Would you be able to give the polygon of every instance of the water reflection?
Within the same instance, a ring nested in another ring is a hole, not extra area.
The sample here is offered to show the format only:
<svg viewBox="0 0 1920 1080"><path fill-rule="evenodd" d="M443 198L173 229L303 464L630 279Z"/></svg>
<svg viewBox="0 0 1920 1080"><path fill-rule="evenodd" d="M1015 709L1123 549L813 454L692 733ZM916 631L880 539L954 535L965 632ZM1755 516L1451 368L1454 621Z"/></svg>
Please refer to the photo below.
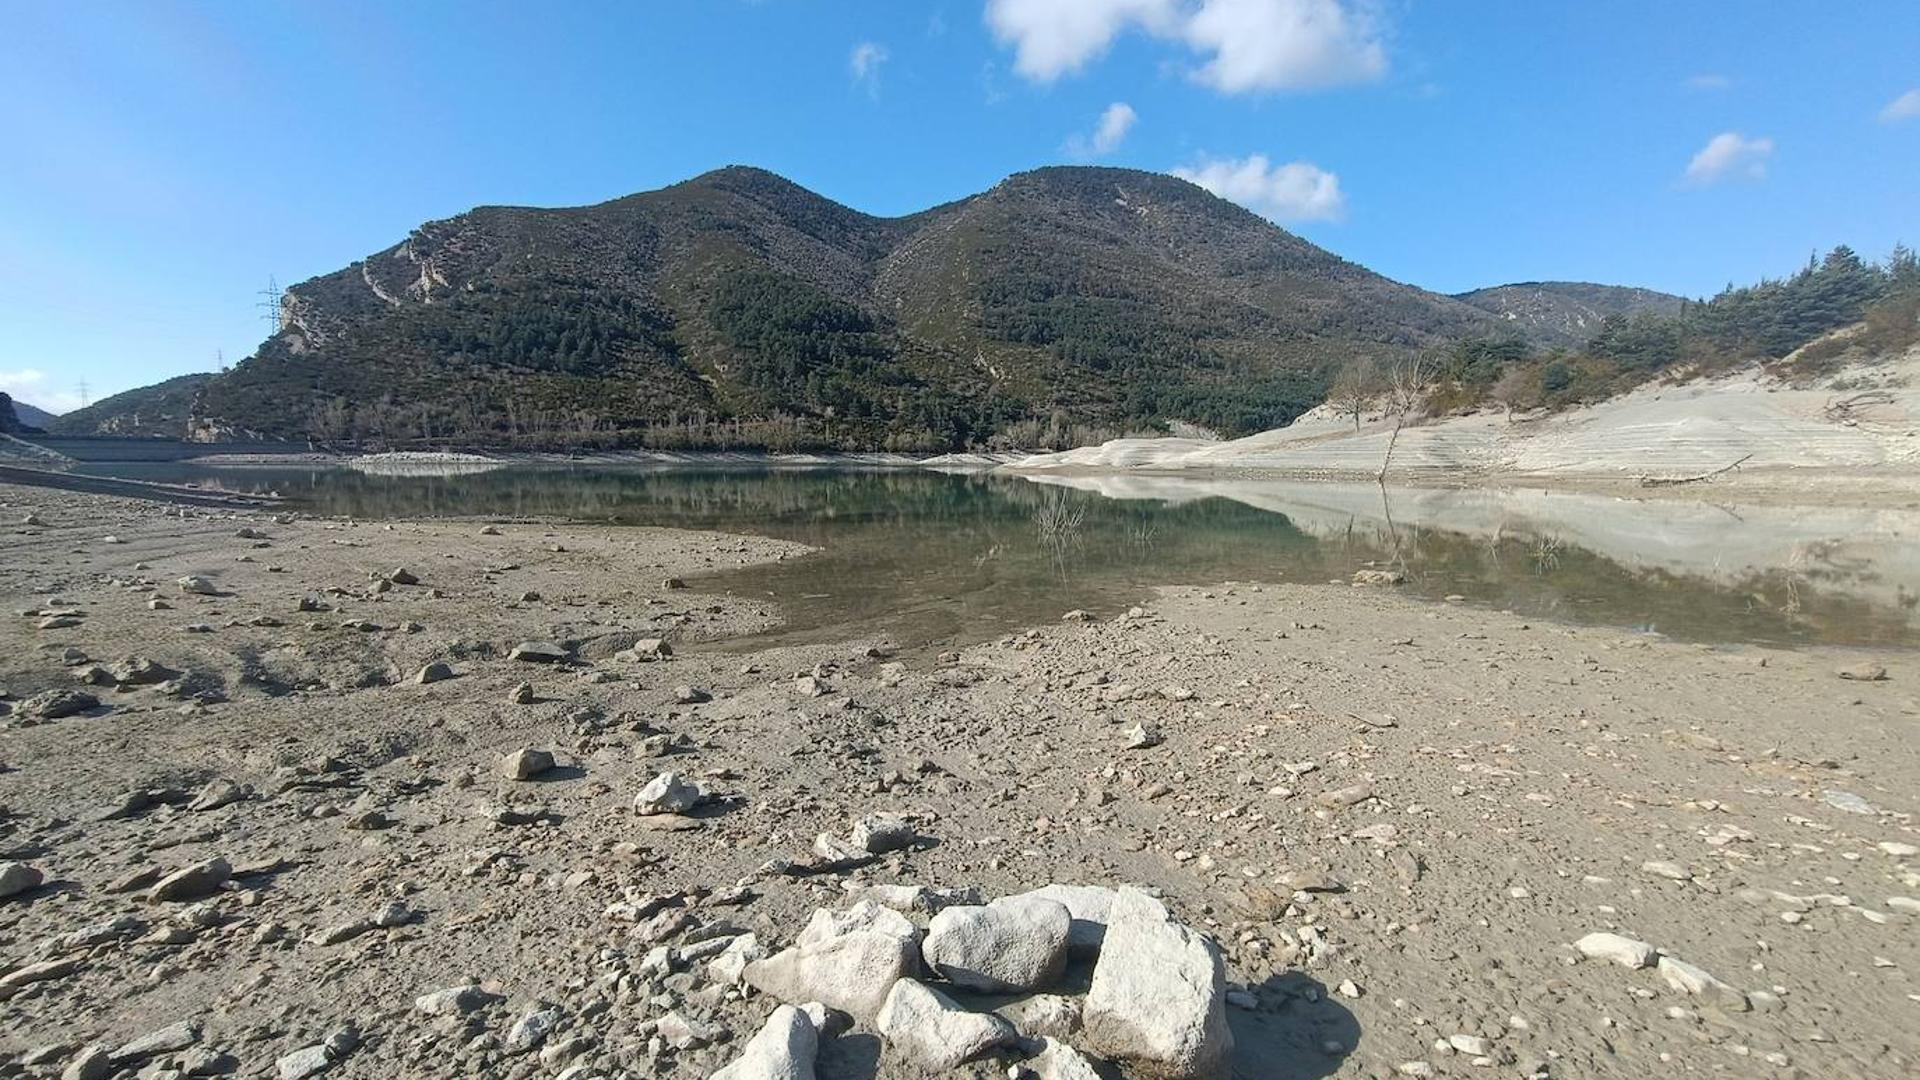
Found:
<svg viewBox="0 0 1920 1080"><path fill-rule="evenodd" d="M546 518L743 531L801 541L823 549L810 557L715 575L699 585L774 597L789 616L783 639L826 639L852 628L887 633L904 646L981 639L1080 608L1109 613L1137 601L1155 584L1345 580L1359 567L1386 567L1406 574L1408 591L1436 598L1454 595L1539 617L1648 629L1688 640L1910 646L1920 642L1915 588L1920 579L1920 514L1908 510L1734 507L1672 499L1637 500L1560 492L1384 489L1375 485L1153 477L1046 477L1036 481L904 471L518 466L465 476L372 475L338 468L222 468L174 464L91 467L121 475L292 496L320 512L366 518L479 515Z"/></svg>

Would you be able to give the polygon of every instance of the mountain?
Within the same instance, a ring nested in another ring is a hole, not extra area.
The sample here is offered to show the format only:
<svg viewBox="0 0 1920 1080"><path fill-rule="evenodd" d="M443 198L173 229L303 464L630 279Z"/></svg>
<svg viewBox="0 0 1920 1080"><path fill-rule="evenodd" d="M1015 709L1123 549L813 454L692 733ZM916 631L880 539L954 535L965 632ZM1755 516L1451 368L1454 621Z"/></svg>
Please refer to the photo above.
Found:
<svg viewBox="0 0 1920 1080"><path fill-rule="evenodd" d="M196 393L216 376L209 374L188 374L104 398L88 406L53 418L43 426L50 434L70 436L112 436L181 438L186 436Z"/></svg>
<svg viewBox="0 0 1920 1080"><path fill-rule="evenodd" d="M1391 281L1323 250L1192 184L1165 175L1110 168L1047 168L1013 176L984 193L897 219L864 215L763 170L732 166L662 189L576 209L485 207L418 227L403 241L362 261L287 289L280 328L252 357L201 385L192 423L197 438L243 435L380 443L734 445L941 449L983 442L1000 432L1030 443L1063 421L1112 431L1182 419L1233 434L1278 425L1320 401L1328 371L1351 357L1391 358L1428 345L1500 332L1500 321L1481 308Z"/></svg>
<svg viewBox="0 0 1920 1080"><path fill-rule="evenodd" d="M1669 316L1678 315L1687 303L1685 298L1648 289L1575 282L1529 282L1497 286L1456 294L1453 298L1499 317L1523 337L1538 344L1577 347L1588 343L1608 315L1630 316L1645 313Z"/></svg>
<svg viewBox="0 0 1920 1080"><path fill-rule="evenodd" d="M14 398L11 402L11 411L18 424L26 428L45 430L57 419L56 415Z"/></svg>

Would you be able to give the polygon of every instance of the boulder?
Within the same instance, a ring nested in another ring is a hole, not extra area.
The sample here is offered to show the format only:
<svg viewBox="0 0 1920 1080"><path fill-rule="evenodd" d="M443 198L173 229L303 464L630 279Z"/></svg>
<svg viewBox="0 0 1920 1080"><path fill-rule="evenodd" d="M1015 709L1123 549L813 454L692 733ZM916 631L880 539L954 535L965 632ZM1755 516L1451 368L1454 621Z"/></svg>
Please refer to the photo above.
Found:
<svg viewBox="0 0 1920 1080"><path fill-rule="evenodd" d="M112 1052L111 1057L114 1063L122 1065L137 1062L156 1055L184 1050L196 1044L200 1037L200 1027L192 1021L183 1020L133 1039Z"/></svg>
<svg viewBox="0 0 1920 1080"><path fill-rule="evenodd" d="M183 868L163 877L153 885L149 893L149 900L178 902L198 899L219 890L231 877L232 871L230 864L223 858L217 857Z"/></svg>
<svg viewBox="0 0 1920 1080"><path fill-rule="evenodd" d="M461 1015L472 1012L486 1004L490 997L480 986L469 984L436 991L416 998L414 1007L424 1014L436 1016Z"/></svg>
<svg viewBox="0 0 1920 1080"><path fill-rule="evenodd" d="M97 707L99 702L96 696L88 692L70 689L56 689L37 694L19 703L19 711L25 716L48 720L63 719Z"/></svg>
<svg viewBox="0 0 1920 1080"><path fill-rule="evenodd" d="M1648 943L1607 932L1595 932L1584 936L1575 943L1575 948L1584 956L1590 959L1610 960L1630 969L1641 969L1653 965L1658 951Z"/></svg>
<svg viewBox="0 0 1920 1080"><path fill-rule="evenodd" d="M1068 940L1069 957L1075 959L1088 959L1097 956L1104 938L1115 889L1104 886L1050 884L1008 899L1033 898L1051 900L1066 907L1072 919Z"/></svg>
<svg viewBox="0 0 1920 1080"><path fill-rule="evenodd" d="M534 748L523 748L504 755L499 766L499 772L505 778L518 781L533 779L553 769L556 763L551 752Z"/></svg>
<svg viewBox="0 0 1920 1080"><path fill-rule="evenodd" d="M853 846L870 854L883 854L912 846L921 839L913 825L905 818L894 814L879 813L866 816L855 823L849 836Z"/></svg>
<svg viewBox="0 0 1920 1080"><path fill-rule="evenodd" d="M938 991L911 978L901 978L892 985L875 1020L875 1027L891 1047L930 1072L942 1072L1016 1044L1019 1037L1009 1023L994 1014L969 1012Z"/></svg>
<svg viewBox="0 0 1920 1080"><path fill-rule="evenodd" d="M669 771L659 774L635 796L635 811L642 815L684 814L710 801L713 796L697 783L686 779L676 772Z"/></svg>
<svg viewBox="0 0 1920 1080"><path fill-rule="evenodd" d="M550 641L527 641L515 645L508 654L509 659L524 662L552 664L565 662L568 658L568 652L558 644Z"/></svg>
<svg viewBox="0 0 1920 1080"><path fill-rule="evenodd" d="M1168 1080L1225 1080L1233 1041L1226 1022L1223 961L1214 943L1173 919L1161 902L1134 888L1118 889L1111 905L1107 932L1084 1005L1083 1024L1088 1047L1103 1057L1122 1063L1138 1075Z"/></svg>
<svg viewBox="0 0 1920 1080"><path fill-rule="evenodd" d="M1031 896L1003 898L982 906L946 907L932 918L922 952L929 967L956 985L987 992L1016 992L1040 989L1057 979L1065 966L1071 922L1070 910L1056 901Z"/></svg>
<svg viewBox="0 0 1920 1080"><path fill-rule="evenodd" d="M218 595L219 591L216 585L208 578L189 575L177 579L177 585L181 593L192 595Z"/></svg>
<svg viewBox="0 0 1920 1080"><path fill-rule="evenodd" d="M12 897L36 888L44 882L44 874L38 869L23 862L9 861L0 863L0 899Z"/></svg>
<svg viewBox="0 0 1920 1080"><path fill-rule="evenodd" d="M1039 1080L1102 1080L1093 1063L1071 1046L1055 1038L1042 1037L1040 1051L1021 1064Z"/></svg>
<svg viewBox="0 0 1920 1080"><path fill-rule="evenodd" d="M789 1004L815 1002L851 1015L862 1022L873 1022L894 982L919 971L918 930L897 913L871 904L872 912L848 913L817 914L796 945L777 954L747 963L742 972L743 982ZM905 923L909 934L885 915Z"/></svg>
<svg viewBox="0 0 1920 1080"><path fill-rule="evenodd" d="M455 677L455 672L451 665L443 661L435 661L427 664L418 671L414 679L417 684L424 685L449 680Z"/></svg>
<svg viewBox="0 0 1920 1080"><path fill-rule="evenodd" d="M1078 999L1063 995L1041 993L1023 997L998 1008L996 1012L1010 1023L1024 1037L1030 1040L1046 1038L1069 1039L1079 1032L1081 1025L1081 1007Z"/></svg>
<svg viewBox="0 0 1920 1080"><path fill-rule="evenodd" d="M188 810L196 812L205 812L217 809L245 799L247 795L247 790L233 781L222 778L217 778L208 782L193 798L188 804Z"/></svg>
<svg viewBox="0 0 1920 1080"><path fill-rule="evenodd" d="M754 1036L746 1043L733 1061L713 1074L710 1080L813 1080L815 1075L814 1062L818 1052L819 1032L807 1014L793 1006L783 1004L778 1007Z"/></svg>

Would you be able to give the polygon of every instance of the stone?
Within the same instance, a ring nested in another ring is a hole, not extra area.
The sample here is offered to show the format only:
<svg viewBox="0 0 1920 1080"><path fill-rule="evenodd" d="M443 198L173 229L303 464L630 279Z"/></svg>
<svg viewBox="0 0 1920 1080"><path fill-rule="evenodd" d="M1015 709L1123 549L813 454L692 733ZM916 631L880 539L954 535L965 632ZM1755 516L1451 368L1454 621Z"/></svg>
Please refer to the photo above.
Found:
<svg viewBox="0 0 1920 1080"><path fill-rule="evenodd" d="M439 990L416 998L414 1003L417 1010L428 1015L439 1016L463 1015L474 1011L487 1003L489 996L477 985L469 984Z"/></svg>
<svg viewBox="0 0 1920 1080"><path fill-rule="evenodd" d="M565 662L569 655L559 644L549 641L526 641L515 645L508 654L509 659L523 662L552 664Z"/></svg>
<svg viewBox="0 0 1920 1080"><path fill-rule="evenodd" d="M805 697L821 697L831 692L831 687L822 679L813 675L804 675L795 679L793 685L796 692Z"/></svg>
<svg viewBox="0 0 1920 1080"><path fill-rule="evenodd" d="M700 784L686 779L676 772L668 771L658 775L636 795L634 805L636 812L642 815L684 814L710 801L713 797Z"/></svg>
<svg viewBox="0 0 1920 1080"><path fill-rule="evenodd" d="M922 839L911 823L899 815L881 813L869 815L856 822L851 830L850 839L853 847L870 854L882 854L911 847Z"/></svg>
<svg viewBox="0 0 1920 1080"><path fill-rule="evenodd" d="M751 1039L746 1042L734 1060L713 1074L710 1080L813 1080L821 1032L811 1018L800 1009L784 1004L778 1007Z"/></svg>
<svg viewBox="0 0 1920 1080"><path fill-rule="evenodd" d="M678 1011L671 1011L656 1021L655 1032L676 1050L685 1051L697 1049L718 1041L726 1035L725 1030L713 1023L687 1017Z"/></svg>
<svg viewBox="0 0 1920 1080"><path fill-rule="evenodd" d="M240 801L247 797L246 789L228 779L218 778L207 783L193 798L188 804L188 810L196 812L208 812Z"/></svg>
<svg viewBox="0 0 1920 1080"><path fill-rule="evenodd" d="M796 945L771 956L746 963L741 979L758 990L790 1004L817 1002L869 1023L876 1017L893 982L919 972L918 929L897 913L871 904L872 910L858 913L818 913Z"/></svg>
<svg viewBox="0 0 1920 1080"><path fill-rule="evenodd" d="M652 662L664 660L673 655L672 646L663 638L642 638L637 640L620 655L624 658L639 662Z"/></svg>
<svg viewBox="0 0 1920 1080"><path fill-rule="evenodd" d="M382 907L372 918L373 925L380 928L393 928L409 924L417 919L419 914L403 902L395 900Z"/></svg>
<svg viewBox="0 0 1920 1080"><path fill-rule="evenodd" d="M529 683L522 682L511 689L508 695L508 700L510 704L522 705L533 704L537 699L534 687Z"/></svg>
<svg viewBox="0 0 1920 1080"><path fill-rule="evenodd" d="M21 701L18 708L23 715L46 720L64 719L98 707L99 699L91 693L73 689L55 689L38 694Z"/></svg>
<svg viewBox="0 0 1920 1080"><path fill-rule="evenodd" d="M1327 809L1339 809L1353 806L1372 798L1374 794L1371 784L1362 782L1325 792L1316 797L1316 802Z"/></svg>
<svg viewBox="0 0 1920 1080"><path fill-rule="evenodd" d="M1007 899L1049 899L1066 907L1071 917L1068 941L1069 958L1089 959L1097 955L1104 937L1110 909L1115 893L1112 888L1101 886L1050 884Z"/></svg>
<svg viewBox="0 0 1920 1080"><path fill-rule="evenodd" d="M109 1052L103 1047L95 1045L83 1048L70 1059L67 1065L60 1075L61 1080L107 1080L112 1071L112 1061Z"/></svg>
<svg viewBox="0 0 1920 1080"><path fill-rule="evenodd" d="M893 1050L897 1050L930 1072L942 1072L1015 1044L1018 1036L1006 1021L992 1013L974 1013L963 1009L945 995L911 978L901 978L892 985L876 1018L875 1027Z"/></svg>
<svg viewBox="0 0 1920 1080"><path fill-rule="evenodd" d="M195 900L217 891L231 878L232 870L230 865L224 858L216 857L181 869L163 877L153 885L148 895L150 900L177 902Z"/></svg>
<svg viewBox="0 0 1920 1080"><path fill-rule="evenodd" d="M744 972L747 965L764 957L766 953L755 933L745 933L729 939L720 952L709 960L707 967L708 976L714 983L724 986L737 986L742 984Z"/></svg>
<svg viewBox="0 0 1920 1080"><path fill-rule="evenodd" d="M122 687L156 685L178 676L180 672L166 667L148 658L133 656L114 664L109 670L115 684Z"/></svg>
<svg viewBox="0 0 1920 1080"><path fill-rule="evenodd" d="M200 1026L193 1021L182 1020L129 1041L112 1052L111 1057L115 1065L123 1065L143 1060L156 1055L184 1050L196 1044L200 1037Z"/></svg>
<svg viewBox="0 0 1920 1080"><path fill-rule="evenodd" d="M1040 989L1057 979L1065 966L1071 916L1064 904L1041 898L1003 898L983 906L946 907L932 918L921 952L928 966L955 985L987 992L1016 992Z"/></svg>
<svg viewBox="0 0 1920 1080"><path fill-rule="evenodd" d="M443 661L435 661L427 664L418 671L415 677L416 684L425 685L449 680L455 677L455 672L451 665Z"/></svg>
<svg viewBox="0 0 1920 1080"><path fill-rule="evenodd" d="M560 1011L551 1007L528 1012L516 1021L508 1033L504 1045L507 1052L517 1054L526 1053L538 1048L558 1026L561 1016Z"/></svg>
<svg viewBox="0 0 1920 1080"><path fill-rule="evenodd" d="M1877 809L1862 797L1854 793L1840 790L1824 790L1821 795L1822 801L1831 807L1847 812L1868 816L1878 814Z"/></svg>
<svg viewBox="0 0 1920 1080"><path fill-rule="evenodd" d="M1678 881L1688 881L1692 879L1693 875L1690 869L1676 862L1661 860L1652 860L1643 863L1641 867L1642 871L1652 875Z"/></svg>
<svg viewBox="0 0 1920 1080"><path fill-rule="evenodd" d="M1406 576L1398 571L1371 569L1363 569L1354 572L1351 579L1352 584L1363 586L1391 586L1405 584Z"/></svg>
<svg viewBox="0 0 1920 1080"><path fill-rule="evenodd" d="M44 882L44 875L42 871L26 863L15 861L0 862L0 899L13 897L38 887Z"/></svg>
<svg viewBox="0 0 1920 1080"><path fill-rule="evenodd" d="M334 1062L325 1045L315 1044L295 1050L278 1058L274 1064L278 1080L303 1080L324 1073Z"/></svg>
<svg viewBox="0 0 1920 1080"><path fill-rule="evenodd" d="M1738 1011L1746 1011L1748 1004L1743 993L1697 966L1675 957L1663 955L1658 959L1657 972L1671 989L1693 996L1709 997L1722 1006L1732 1006Z"/></svg>
<svg viewBox="0 0 1920 1080"><path fill-rule="evenodd" d="M499 764L499 772L505 778L518 781L530 780L546 773L555 767L555 759L549 751L533 748L523 748L504 755Z"/></svg>
<svg viewBox="0 0 1920 1080"><path fill-rule="evenodd" d="M997 1014L1008 1021L1026 1039L1054 1038L1063 1040L1074 1036L1081 1028L1081 1008L1077 999L1063 995L1039 993L1026 996L996 1009Z"/></svg>
<svg viewBox="0 0 1920 1080"><path fill-rule="evenodd" d="M1086 1045L1099 1055L1163 1080L1225 1080L1233 1039L1226 1022L1224 964L1216 946L1197 932L1175 921L1159 901L1132 887L1118 888L1110 909L1107 933L1082 1010Z"/></svg>
<svg viewBox="0 0 1920 1080"><path fill-rule="evenodd" d="M1883 681L1888 678L1887 669L1881 664L1869 662L1863 662L1840 667L1836 671L1836 675L1843 680L1868 682Z"/></svg>
<svg viewBox="0 0 1920 1080"><path fill-rule="evenodd" d="M207 595L212 596L220 594L217 586L210 580L204 577L191 575L179 578L176 583L181 593L192 595Z"/></svg>
<svg viewBox="0 0 1920 1080"><path fill-rule="evenodd" d="M1159 745L1165 740L1157 727L1143 722L1130 727L1125 734L1127 749L1148 749Z"/></svg>
<svg viewBox="0 0 1920 1080"><path fill-rule="evenodd" d="M1920 899L1902 896L1895 896L1887 899L1885 906L1894 911L1911 916L1920 916Z"/></svg>
<svg viewBox="0 0 1920 1080"><path fill-rule="evenodd" d="M1590 959L1609 960L1631 969L1642 969L1653 965L1658 951L1648 943L1607 932L1593 932L1575 942L1575 948L1584 956Z"/></svg>
<svg viewBox="0 0 1920 1080"><path fill-rule="evenodd" d="M686 705L701 704L711 700L711 695L704 690L688 685L680 685L673 690L674 699L677 704Z"/></svg>
<svg viewBox="0 0 1920 1080"><path fill-rule="evenodd" d="M1093 1062L1065 1042L1053 1037L1042 1037L1040 1051L1021 1064L1034 1075L1038 1080L1102 1080Z"/></svg>
<svg viewBox="0 0 1920 1080"><path fill-rule="evenodd" d="M407 586L414 586L420 583L419 577L405 567L395 569L386 576L385 580L394 585Z"/></svg>

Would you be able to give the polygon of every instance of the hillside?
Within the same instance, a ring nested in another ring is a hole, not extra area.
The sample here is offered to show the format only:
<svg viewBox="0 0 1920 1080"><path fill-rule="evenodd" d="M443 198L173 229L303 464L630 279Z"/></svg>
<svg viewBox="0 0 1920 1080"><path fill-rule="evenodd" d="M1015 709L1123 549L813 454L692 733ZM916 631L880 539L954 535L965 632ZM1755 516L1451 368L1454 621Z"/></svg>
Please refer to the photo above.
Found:
<svg viewBox="0 0 1920 1080"><path fill-rule="evenodd" d="M181 438L186 435L196 392L215 377L210 374L188 374L104 398L88 406L57 417L44 427L51 434L69 436L108 435L112 436Z"/></svg>
<svg viewBox="0 0 1920 1080"><path fill-rule="evenodd" d="M1599 330L1608 315L1632 316L1644 313L1667 316L1679 315L1687 302L1685 298L1648 289L1575 282L1528 282L1489 287L1458 294L1452 298L1495 315L1521 336L1540 344L1567 347L1584 346Z"/></svg>
<svg viewBox="0 0 1920 1080"><path fill-rule="evenodd" d="M1180 420L1238 434L1279 425L1320 401L1329 372L1351 358L1389 359L1426 346L1500 331L1498 320L1478 308L1394 282L1341 259L1198 187L1165 175L1106 168L1049 168L1014 176L982 194L899 219L866 216L761 170L733 166L659 190L578 209L483 208L417 228L406 240L353 265L286 290L283 327L255 355L202 387L192 426L202 439L239 434L377 444L740 446L940 450L1001 440L1033 444Z"/></svg>
<svg viewBox="0 0 1920 1080"><path fill-rule="evenodd" d="M57 419L57 415L16 399L12 399L10 412L15 421L22 427L46 431Z"/></svg>

